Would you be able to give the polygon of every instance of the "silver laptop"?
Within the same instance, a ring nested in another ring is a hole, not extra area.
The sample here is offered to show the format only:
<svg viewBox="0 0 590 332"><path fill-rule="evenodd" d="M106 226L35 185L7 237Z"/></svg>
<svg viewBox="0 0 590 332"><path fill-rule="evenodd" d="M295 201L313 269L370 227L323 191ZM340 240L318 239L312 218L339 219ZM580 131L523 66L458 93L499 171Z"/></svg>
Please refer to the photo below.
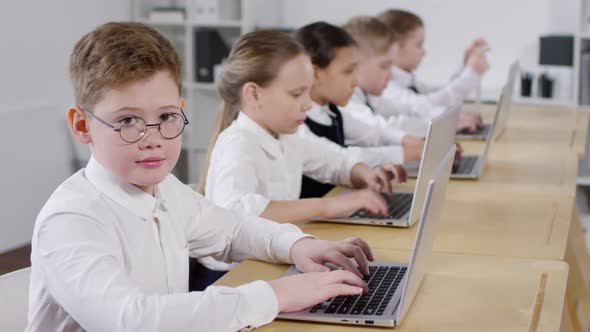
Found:
<svg viewBox="0 0 590 332"><path fill-rule="evenodd" d="M510 110L510 106L512 99L512 93L514 89L514 84L516 77L516 75L519 71L520 66L518 61L516 61L511 64L504 93L506 97L504 101L510 104L505 107L497 109L502 110L503 114L498 117L494 116L494 122L490 124L486 124L480 129L474 133L464 132L457 132L456 138L462 140L485 140L489 138L495 121L500 121L496 125L498 128L497 137L493 137L495 139L500 136L503 131L507 121Z"/></svg>
<svg viewBox="0 0 590 332"><path fill-rule="evenodd" d="M503 125L499 119L505 112L505 110L511 102L507 91L509 86L505 86L500 97L500 101L497 108L492 125L492 130L490 139L486 140L486 143L484 151L482 155L475 155L463 154L457 164L453 168L451 175L451 179L463 179L474 180L479 178L483 172L488 153L492 142L497 139L499 130L502 129ZM412 162L405 165L409 177L416 177L419 162ZM430 143L427 141L424 150L426 151L430 151L428 144Z"/></svg>
<svg viewBox="0 0 590 332"><path fill-rule="evenodd" d="M497 128L494 133L493 139L496 140L502 135L506 127L511 111L512 102L513 96L514 86L517 74L520 70L519 62L515 60L510 67L509 72L508 79L506 84L503 89L503 94L504 98L501 98L500 103L502 104L499 109L503 111L498 115L497 122L496 126Z"/></svg>
<svg viewBox="0 0 590 332"><path fill-rule="evenodd" d="M369 291L365 294L354 296L337 296L317 305L299 312L279 314L278 318L285 319L333 323L384 326L396 326L401 322L410 308L426 272L433 242L443 205L448 181L455 153L455 145L448 150L429 180L425 195L425 199L412 253L409 264L388 262L370 262L370 275L364 278L369 287ZM293 266L284 275L291 275L299 273Z"/></svg>
<svg viewBox="0 0 590 332"><path fill-rule="evenodd" d="M399 227L409 227L419 220L425 194L429 179L444 157L444 153L452 146L454 146L454 135L456 120L459 113L454 111L448 111L431 120L429 124L426 140L426 146L430 146L430 149L424 149L422 153L422 163L416 163L416 171L418 175L416 185L413 192L403 191L396 191L392 194L382 193L388 205L388 215L384 216L373 214L366 210L362 209L354 212L347 216L331 219L321 221L361 224L369 224ZM344 190L340 193L345 193L349 190Z"/></svg>
<svg viewBox="0 0 590 332"><path fill-rule="evenodd" d="M468 132L467 130L459 131L457 132L456 137L457 139L464 140L484 140L488 139L490 132L491 132L492 124L488 124L486 123L480 128L479 128L474 132Z"/></svg>
<svg viewBox="0 0 590 332"><path fill-rule="evenodd" d="M486 145L482 155L462 155L458 164L453 169L451 176L452 179L478 179L482 174L490 147L493 141L495 141L503 130L506 122L500 119L502 118L506 118L507 108L509 108L511 103L511 93L508 91L510 86L508 85L503 89L493 123L492 124L492 130L490 138L486 141Z"/></svg>

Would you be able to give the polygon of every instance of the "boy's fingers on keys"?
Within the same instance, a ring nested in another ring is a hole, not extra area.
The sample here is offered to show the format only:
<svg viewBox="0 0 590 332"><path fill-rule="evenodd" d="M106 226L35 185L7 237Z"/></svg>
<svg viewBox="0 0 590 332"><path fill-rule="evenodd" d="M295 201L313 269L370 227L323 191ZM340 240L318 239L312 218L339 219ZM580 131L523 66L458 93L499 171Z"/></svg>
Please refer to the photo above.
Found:
<svg viewBox="0 0 590 332"><path fill-rule="evenodd" d="M347 243L343 243L340 247L340 251L347 257L354 258L358 265L358 269L363 275L367 275L369 273L368 268L368 259L365 253L361 247L355 244Z"/></svg>
<svg viewBox="0 0 590 332"><path fill-rule="evenodd" d="M343 242L350 243L354 244L360 247L364 252L367 258L372 261L374 260L374 257L369 245L366 241L361 238L357 237L352 237L354 238L349 238L344 240Z"/></svg>
<svg viewBox="0 0 590 332"><path fill-rule="evenodd" d="M370 200L371 208L375 211L371 211L376 214L387 215L388 210L388 206L387 203L383 197L379 194L374 192L370 192L371 196Z"/></svg>
<svg viewBox="0 0 590 332"><path fill-rule="evenodd" d="M359 287L364 290L368 290L368 286L366 282L361 278L363 277L346 270L336 270L328 273L329 281L330 283L343 284Z"/></svg>
<svg viewBox="0 0 590 332"><path fill-rule="evenodd" d="M322 264L320 264L316 262L312 259L308 259L302 263L298 266L297 267L300 271L308 273L311 272L329 272L330 268Z"/></svg>
<svg viewBox="0 0 590 332"><path fill-rule="evenodd" d="M349 258L348 258L343 254L340 252L336 251L328 254L327 257L330 263L332 263L342 268L355 274L357 277L362 278L363 275L362 275L354 265Z"/></svg>
<svg viewBox="0 0 590 332"><path fill-rule="evenodd" d="M380 181L384 187L387 193L391 193L391 184L390 177L388 173L390 170L384 167L380 167L378 173Z"/></svg>

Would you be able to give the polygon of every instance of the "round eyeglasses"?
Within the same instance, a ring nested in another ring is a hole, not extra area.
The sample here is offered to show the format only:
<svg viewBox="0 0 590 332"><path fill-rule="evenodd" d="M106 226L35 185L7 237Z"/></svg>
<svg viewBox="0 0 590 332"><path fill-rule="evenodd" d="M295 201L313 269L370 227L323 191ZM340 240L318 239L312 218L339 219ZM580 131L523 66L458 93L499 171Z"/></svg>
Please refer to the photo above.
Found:
<svg viewBox="0 0 590 332"><path fill-rule="evenodd" d="M185 127L189 122L181 108L181 114L172 112L160 114L160 123L147 124L143 118L134 116L129 116L122 119L118 122L118 126L114 126L105 121L86 109L84 108L80 108L84 111L103 124L118 132L122 140L128 143L135 143L143 138L150 127L157 127L157 128L162 138L170 140L179 136L183 131Z"/></svg>

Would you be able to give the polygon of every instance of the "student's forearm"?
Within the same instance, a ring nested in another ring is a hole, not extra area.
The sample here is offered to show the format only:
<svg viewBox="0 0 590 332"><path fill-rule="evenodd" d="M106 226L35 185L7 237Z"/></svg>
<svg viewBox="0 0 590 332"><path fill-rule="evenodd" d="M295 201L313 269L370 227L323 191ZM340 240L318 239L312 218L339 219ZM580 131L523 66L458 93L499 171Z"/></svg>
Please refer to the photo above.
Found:
<svg viewBox="0 0 590 332"><path fill-rule="evenodd" d="M326 218L326 211L327 211L325 199L321 198L307 198L305 199L278 201L271 201L267 206L260 216L260 217L282 223L290 223L301 224L316 219Z"/></svg>
<svg viewBox="0 0 590 332"><path fill-rule="evenodd" d="M350 174L350 180L353 188L361 188L366 186L367 185L366 178L367 172L371 171L371 167L364 163L360 162L354 165L351 169Z"/></svg>

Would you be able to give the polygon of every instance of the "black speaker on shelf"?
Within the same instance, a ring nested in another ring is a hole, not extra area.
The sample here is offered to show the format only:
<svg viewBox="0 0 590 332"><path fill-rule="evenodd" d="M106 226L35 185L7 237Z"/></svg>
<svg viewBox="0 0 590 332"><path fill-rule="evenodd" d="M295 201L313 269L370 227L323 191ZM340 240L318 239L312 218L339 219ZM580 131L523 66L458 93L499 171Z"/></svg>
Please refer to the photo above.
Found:
<svg viewBox="0 0 590 332"><path fill-rule="evenodd" d="M199 28L194 31L195 70L194 77L197 82L214 82L214 66L221 63L223 59L228 56L230 50L217 29L205 28Z"/></svg>
<svg viewBox="0 0 590 332"><path fill-rule="evenodd" d="M539 64L542 65L573 66L574 38L572 35L553 35L551 36L546 36L540 37L540 52Z"/></svg>

